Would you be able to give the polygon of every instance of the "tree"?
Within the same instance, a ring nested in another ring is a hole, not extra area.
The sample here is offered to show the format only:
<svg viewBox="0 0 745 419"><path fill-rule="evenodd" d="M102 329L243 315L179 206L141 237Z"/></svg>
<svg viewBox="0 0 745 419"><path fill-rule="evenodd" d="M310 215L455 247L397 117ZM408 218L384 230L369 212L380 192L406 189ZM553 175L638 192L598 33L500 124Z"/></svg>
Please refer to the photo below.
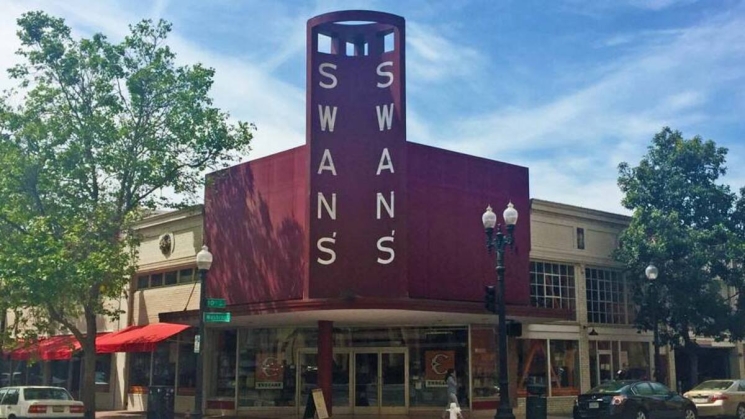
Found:
<svg viewBox="0 0 745 419"><path fill-rule="evenodd" d="M728 296L727 285L743 291L743 238L742 229L743 199L718 180L727 173L725 165L727 150L697 136L691 139L684 139L681 133L666 127L654 137L647 153L636 168L622 162L619 166L618 184L624 195L622 204L634 213L629 226L621 235L619 247L615 253L616 260L624 264L634 288L635 301L640 307L635 323L640 330L652 330L655 315L661 325L660 344L672 344L686 352L690 361L690 387L698 378L698 364L695 337L710 337L718 340L741 339L743 335L742 325L734 321L743 311L743 294ZM644 275L644 269L651 262L659 268L659 278L651 285ZM732 298L742 300L738 305Z"/></svg>
<svg viewBox="0 0 745 419"><path fill-rule="evenodd" d="M15 324L26 324L39 334L59 328L68 329L82 345L84 359L82 397L87 409L86 416L92 419L95 407L94 391L96 316L117 316L105 301L120 297L136 268L138 239L132 225L153 209L193 203L206 170L226 166L248 152L255 126L239 121L231 124L228 114L215 107L209 95L215 70L200 65L176 66L175 55L165 43L172 25L146 20L132 26L126 39L115 44L99 33L88 39L74 39L64 21L41 12L29 12L18 19L21 63L7 71L19 86L0 97L0 199L0 290L4 306L20 316Z"/></svg>

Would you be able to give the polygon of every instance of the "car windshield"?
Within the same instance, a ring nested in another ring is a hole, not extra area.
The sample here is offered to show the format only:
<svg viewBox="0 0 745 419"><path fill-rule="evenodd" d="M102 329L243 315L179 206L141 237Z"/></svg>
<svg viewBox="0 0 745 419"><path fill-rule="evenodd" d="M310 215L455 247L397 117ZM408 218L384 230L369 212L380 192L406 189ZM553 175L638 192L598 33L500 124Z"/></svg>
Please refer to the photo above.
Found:
<svg viewBox="0 0 745 419"><path fill-rule="evenodd" d="M28 388L24 390L24 396L25 400L72 400L72 398L66 390L61 388Z"/></svg>
<svg viewBox="0 0 745 419"><path fill-rule="evenodd" d="M618 381L610 381L599 385L590 390L589 393L616 393L628 385L628 382Z"/></svg>
<svg viewBox="0 0 745 419"><path fill-rule="evenodd" d="M706 381L691 389L694 390L725 390L732 386L733 381Z"/></svg>

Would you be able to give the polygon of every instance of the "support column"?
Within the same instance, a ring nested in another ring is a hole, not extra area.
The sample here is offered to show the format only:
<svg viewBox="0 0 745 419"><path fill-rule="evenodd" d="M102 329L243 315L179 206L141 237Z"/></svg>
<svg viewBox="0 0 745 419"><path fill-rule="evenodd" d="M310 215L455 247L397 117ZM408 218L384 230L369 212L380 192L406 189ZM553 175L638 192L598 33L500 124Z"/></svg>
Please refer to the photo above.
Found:
<svg viewBox="0 0 745 419"><path fill-rule="evenodd" d="M323 392L324 397L329 415L332 416L332 389L333 367L333 322L329 321L318 321L318 356L317 360L318 366L318 374L317 378L319 387Z"/></svg>

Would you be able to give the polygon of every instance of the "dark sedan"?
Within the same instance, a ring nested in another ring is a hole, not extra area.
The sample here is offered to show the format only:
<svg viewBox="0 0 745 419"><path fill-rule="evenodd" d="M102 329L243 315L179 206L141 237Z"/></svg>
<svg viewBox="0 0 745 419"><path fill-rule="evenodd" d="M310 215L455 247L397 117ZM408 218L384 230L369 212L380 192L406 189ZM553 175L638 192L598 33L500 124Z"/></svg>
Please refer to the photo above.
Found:
<svg viewBox="0 0 745 419"><path fill-rule="evenodd" d="M697 419L697 411L694 403L663 385L657 382L628 380L630 381L610 381L602 384L581 395L576 399L573 413L574 419L616 418L621 419Z"/></svg>

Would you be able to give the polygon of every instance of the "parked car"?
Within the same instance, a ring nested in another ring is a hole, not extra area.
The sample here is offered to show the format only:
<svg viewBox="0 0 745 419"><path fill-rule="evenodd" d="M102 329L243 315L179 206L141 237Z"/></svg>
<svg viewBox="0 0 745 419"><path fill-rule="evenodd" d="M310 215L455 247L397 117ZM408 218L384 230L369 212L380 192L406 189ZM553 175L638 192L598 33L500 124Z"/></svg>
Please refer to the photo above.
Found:
<svg viewBox="0 0 745 419"><path fill-rule="evenodd" d="M695 404L660 383L647 381L625 380L621 381L609 381L602 384L581 395L576 399L573 413L574 419L616 418L621 419L697 419L698 415Z"/></svg>
<svg viewBox="0 0 745 419"><path fill-rule="evenodd" d="M692 389L684 394L684 396L694 402L698 410L700 416L704 417L715 416L734 416L738 419L745 419L745 380L739 380L732 379L728 380L710 380L702 382Z"/></svg>
<svg viewBox="0 0 745 419"><path fill-rule="evenodd" d="M75 401L68 391L61 387L39 386L21 386L17 387L8 387L0 388L0 418L4 419L23 418L82 418L84 414L84 404L79 401Z"/></svg>

